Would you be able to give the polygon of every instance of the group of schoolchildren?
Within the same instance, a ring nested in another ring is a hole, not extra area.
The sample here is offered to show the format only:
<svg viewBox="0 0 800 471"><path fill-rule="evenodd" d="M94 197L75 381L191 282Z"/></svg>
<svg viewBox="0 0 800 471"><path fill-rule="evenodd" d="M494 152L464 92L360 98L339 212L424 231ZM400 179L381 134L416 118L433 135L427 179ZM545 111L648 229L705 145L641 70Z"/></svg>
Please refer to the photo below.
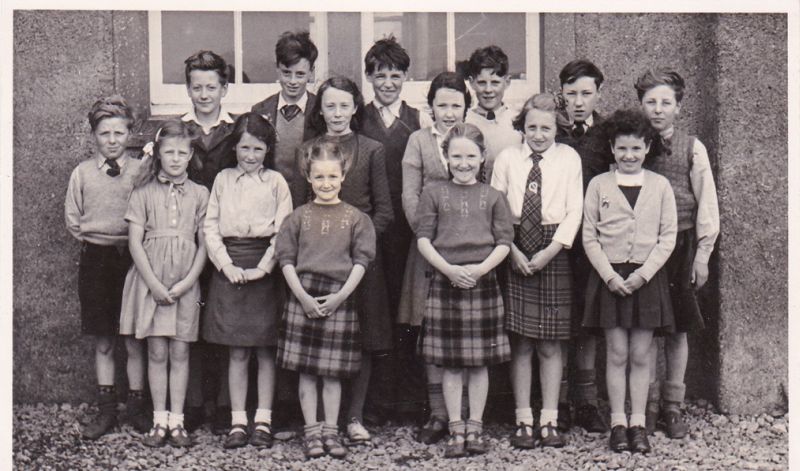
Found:
<svg viewBox="0 0 800 471"><path fill-rule="evenodd" d="M304 421L304 450L309 458L347 455L347 445L371 440L362 420L374 353L392 349L393 323L419 327L418 352L425 364L430 417L416 438L429 445L446 438L445 457L488 452L483 430L490 366L510 361L516 429L509 441L515 448L562 447L572 419L589 432L607 432L609 424L599 413L595 369L597 336L604 336L612 450L648 453L648 436L659 424L672 439L686 436L687 426L681 417L689 333L704 328L694 292L708 279L708 263L719 229L717 201L708 155L699 140L674 126L685 88L679 73L664 69L645 71L634 84L642 109L618 111L605 118L595 112L604 78L598 67L586 60L573 60L560 72L561 96L539 92L514 111L502 100L510 81L508 58L496 45L478 49L454 72L444 72L433 78L426 98L432 117L399 99L411 61L395 38L379 39L365 56L365 73L375 99L366 106L355 82L342 76L325 79L315 95L307 90L318 52L307 32L286 32L275 46L281 91L235 119L220 107L228 85L228 65L214 52L201 51L186 60L186 85L194 109L161 125L141 160L128 154L126 145L135 121L130 108L119 95L99 100L88 114L97 154L77 166L70 177L65 214L69 232L81 242L79 285L83 333L94 335L99 414L82 432L95 440L118 423L113 348L118 334L126 339L128 388L127 416L148 446L191 446L183 411L227 389L231 413L224 448L272 445L272 408L279 369L297 371L299 404ZM257 359L257 406L253 417L246 411L250 357ZM664 337L667 368L663 384L656 379L656 335ZM536 420L530 405L536 351L542 407ZM342 396L348 398L346 441L338 431ZM568 344L575 343L575 375L567 381ZM223 371L222 386L192 378ZM145 351L152 417L144 394ZM467 81L479 103L473 108Z"/></svg>

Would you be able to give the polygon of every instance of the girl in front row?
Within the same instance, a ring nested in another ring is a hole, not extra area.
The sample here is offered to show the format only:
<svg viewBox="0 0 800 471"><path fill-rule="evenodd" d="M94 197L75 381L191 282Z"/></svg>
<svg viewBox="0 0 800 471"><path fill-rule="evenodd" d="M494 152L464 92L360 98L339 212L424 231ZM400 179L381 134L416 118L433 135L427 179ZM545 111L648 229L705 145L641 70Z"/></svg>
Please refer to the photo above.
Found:
<svg viewBox="0 0 800 471"><path fill-rule="evenodd" d="M206 211L209 195L207 188L188 180L187 167L192 155L192 135L182 121L167 121L156 133L152 158L144 165L130 198L125 218L129 224L129 246L134 265L127 274L123 295L120 319L120 335L135 335L136 339L148 339L148 375L154 410L153 428L145 435L143 442L145 446L158 447L168 442L173 446L191 446L191 440L183 424L183 410L189 371L189 343L198 339L200 290L198 279L206 262L206 251L201 227ZM165 409L169 390L170 410Z"/></svg>
<svg viewBox="0 0 800 471"><path fill-rule="evenodd" d="M610 448L614 451L650 452L645 426L645 408L648 392L649 370L648 354L655 330L670 332L674 325L667 275L663 267L675 245L677 229L676 203L669 181L664 177L641 167L657 133L643 113L636 111L616 111L605 124L616 163L616 170L599 175L589 182L584 205L583 242L586 254L594 269L588 281L583 327L604 329L607 348L606 377L611 414ZM628 381L631 404L630 423L625 415L626 381L626 367L630 361L630 372Z"/></svg>
<svg viewBox="0 0 800 471"><path fill-rule="evenodd" d="M417 226L418 248L423 257L436 269L428 291L421 334L420 346L425 363L444 367L443 382L444 401L448 413L450 437L445 448L445 457L460 457L468 453L481 454L489 450L482 436L482 418L489 387L488 366L508 361L510 357L510 346L503 327L503 302L494 269L508 254L514 237L507 200L500 192L477 180L483 164L485 148L483 136L475 125L459 123L449 130L442 145L452 179L448 182L433 185L423 191L417 210ZM464 371L468 377L469 420L465 423L462 418L462 389Z"/></svg>
<svg viewBox="0 0 800 471"><path fill-rule="evenodd" d="M238 448L249 443L256 447L270 447L272 443L272 406L275 382L275 348L277 344L277 325L282 299L278 278L271 273L275 265L275 235L292 209L290 190L283 176L274 169L275 129L262 115L251 112L239 116L230 137L235 143L236 167L223 170L216 177L209 201L208 212L204 227L210 260L217 269L210 280L207 306L204 312L203 336L206 341L229 346L229 371L228 376L231 404L231 429L224 443L225 448ZM248 363L253 350L258 360L258 398L252 435L248 437L248 416L245 408L248 385Z"/></svg>
<svg viewBox="0 0 800 471"><path fill-rule="evenodd" d="M572 276L566 249L570 248L581 222L582 208L582 174L580 157L571 147L554 142L559 111L556 99L551 93L540 93L528 99L514 122L515 128L524 133L525 143L503 150L497 157L491 184L507 196L513 217L517 223L514 243L511 250L506 293L506 327L511 333L511 380L515 399L517 431L511 440L513 447L531 449L539 438L541 446L560 447L566 444L557 429L558 403L563 361L560 344L572 336ZM534 437L531 398L532 357L535 346L538 355L542 402L539 437Z"/></svg>
<svg viewBox="0 0 800 471"><path fill-rule="evenodd" d="M326 453L335 458L343 458L348 453L338 433L337 423L341 399L341 379L357 376L361 365L362 342L354 292L375 255L376 239L375 230L369 216L355 207L340 200L339 195L347 172L346 159L338 143L318 141L304 148L302 167L316 197L312 201L298 208L286 219L277 237L276 254L291 293L285 308L278 351L278 365L299 372L299 399L305 423L305 452L308 458L319 457ZM317 414L317 383L321 377L324 422L319 424Z"/></svg>

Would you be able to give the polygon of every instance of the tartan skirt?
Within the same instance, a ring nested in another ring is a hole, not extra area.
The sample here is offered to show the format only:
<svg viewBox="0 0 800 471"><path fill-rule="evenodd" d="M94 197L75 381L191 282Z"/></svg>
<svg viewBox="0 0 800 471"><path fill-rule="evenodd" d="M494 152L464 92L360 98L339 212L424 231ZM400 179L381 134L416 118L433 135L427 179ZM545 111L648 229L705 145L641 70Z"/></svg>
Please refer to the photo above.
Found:
<svg viewBox="0 0 800 471"><path fill-rule="evenodd" d="M464 289L453 287L447 277L436 271L431 279L419 341L419 351L426 363L446 367L470 367L492 365L508 361L510 357L510 344L503 327L504 306L494 270L488 273L480 279L474 288Z"/></svg>
<svg viewBox="0 0 800 471"><path fill-rule="evenodd" d="M526 276L513 270L511 261L507 260L507 277L505 295L505 326L508 331L530 338L545 340L562 340L571 338L574 333L572 322L573 287L573 277L568 252L562 249L542 270L530 276ZM543 225L544 237L538 249L542 250L551 242L558 225Z"/></svg>
<svg viewBox="0 0 800 471"><path fill-rule="evenodd" d="M332 314L327 317L314 319L307 317L302 306L295 296L290 292L280 324L277 357L277 364L282 368L310 375L343 378L355 376L360 369L362 345L355 300L352 295ZM344 283L325 276L313 273L301 273L299 278L303 287L310 296L317 297L339 291Z"/></svg>

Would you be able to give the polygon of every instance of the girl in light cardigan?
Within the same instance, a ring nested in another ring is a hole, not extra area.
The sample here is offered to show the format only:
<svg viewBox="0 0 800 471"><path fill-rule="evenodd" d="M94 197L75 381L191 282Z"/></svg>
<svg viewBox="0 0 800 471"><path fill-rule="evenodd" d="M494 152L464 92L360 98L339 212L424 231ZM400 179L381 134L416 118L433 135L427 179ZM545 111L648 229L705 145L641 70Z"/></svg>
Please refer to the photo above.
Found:
<svg viewBox="0 0 800 471"><path fill-rule="evenodd" d="M662 268L674 248L677 229L677 215L674 194L667 178L641 168L656 132L640 111L616 111L605 125L616 164L616 170L599 175L588 184L584 205L583 242L586 254L594 268L588 282L583 323L584 327L604 330L607 348L606 376L611 414L610 448L614 451L650 452L645 426L645 409L649 377L648 353L655 330L671 332L674 322L666 275ZM630 423L625 415L626 367L630 360L629 386L631 401Z"/></svg>

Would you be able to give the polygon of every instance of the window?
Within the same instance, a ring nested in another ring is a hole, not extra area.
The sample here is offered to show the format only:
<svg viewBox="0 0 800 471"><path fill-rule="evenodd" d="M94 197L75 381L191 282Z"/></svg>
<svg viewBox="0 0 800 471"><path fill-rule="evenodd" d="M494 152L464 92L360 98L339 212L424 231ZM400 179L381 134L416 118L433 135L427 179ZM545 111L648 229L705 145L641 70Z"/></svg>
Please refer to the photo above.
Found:
<svg viewBox="0 0 800 471"><path fill-rule="evenodd" d="M363 57L375 41L391 34L406 48L412 59L408 80L403 89L403 99L415 106L424 107L430 80L442 71L455 69L456 60L466 60L474 49L491 44L501 46L510 59L512 83L506 94L507 102L518 104L540 88L539 72L540 56L538 13L466 13L294 12L150 11L149 16L149 33L151 112L155 115L184 113L191 105L185 90L184 59L198 50L211 49L224 57L229 64L230 86L223 103L230 112L244 112L253 104L279 91L275 66L274 45L281 31L308 30L319 51L312 89L328 76L339 74L353 78L361 87L367 101L372 100L372 92L363 75Z"/></svg>

